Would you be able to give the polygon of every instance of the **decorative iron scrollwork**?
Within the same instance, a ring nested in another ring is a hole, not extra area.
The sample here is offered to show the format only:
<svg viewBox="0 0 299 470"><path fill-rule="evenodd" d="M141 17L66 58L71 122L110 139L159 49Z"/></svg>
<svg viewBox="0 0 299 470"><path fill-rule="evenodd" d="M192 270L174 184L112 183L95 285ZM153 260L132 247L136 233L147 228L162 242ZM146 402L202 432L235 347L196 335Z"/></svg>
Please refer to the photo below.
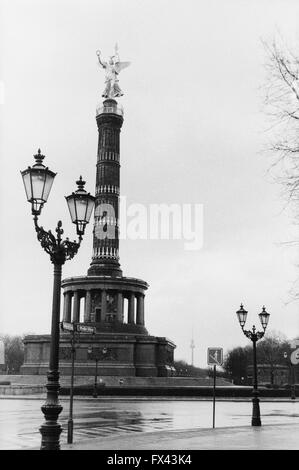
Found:
<svg viewBox="0 0 299 470"><path fill-rule="evenodd" d="M254 327L253 325L252 331L248 330L243 330L243 332L247 338L248 337L251 340L256 342L262 338L264 336L265 332L256 331L255 325Z"/></svg>
<svg viewBox="0 0 299 470"><path fill-rule="evenodd" d="M82 238L83 237L79 236L79 242L74 241L72 242L67 238L64 240L62 240L62 236L64 232L62 228L62 223L63 222L59 221L55 230L57 234L56 238L51 231L52 230L47 231L41 226L38 225L38 217L36 216L34 217L35 229L37 233L37 238L40 243L42 247L49 255L52 263L61 265L65 263L65 261L73 258L78 251Z"/></svg>

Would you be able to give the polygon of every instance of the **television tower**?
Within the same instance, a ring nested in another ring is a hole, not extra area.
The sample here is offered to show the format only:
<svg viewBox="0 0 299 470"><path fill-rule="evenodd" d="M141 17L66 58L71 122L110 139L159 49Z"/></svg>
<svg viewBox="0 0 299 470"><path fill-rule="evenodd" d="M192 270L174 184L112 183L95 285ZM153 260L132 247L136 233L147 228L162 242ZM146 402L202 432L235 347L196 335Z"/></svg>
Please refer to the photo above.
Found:
<svg viewBox="0 0 299 470"><path fill-rule="evenodd" d="M193 331L192 333L192 337L190 346L191 350L191 365L194 366L194 353L195 345L193 337Z"/></svg>

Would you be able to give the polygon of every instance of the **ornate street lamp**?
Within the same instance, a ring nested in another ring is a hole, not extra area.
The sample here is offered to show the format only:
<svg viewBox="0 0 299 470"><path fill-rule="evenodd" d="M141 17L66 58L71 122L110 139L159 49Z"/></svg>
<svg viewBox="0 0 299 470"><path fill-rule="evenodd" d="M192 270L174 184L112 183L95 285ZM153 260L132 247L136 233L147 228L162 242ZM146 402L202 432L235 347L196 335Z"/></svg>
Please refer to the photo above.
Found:
<svg viewBox="0 0 299 470"><path fill-rule="evenodd" d="M34 157L36 161L32 168L30 166L25 170L21 172L24 184L28 202L32 203L32 215L40 215L42 207L46 203L56 174L43 165L43 160L45 156L41 154L41 150L39 148L37 153Z"/></svg>
<svg viewBox="0 0 299 470"><path fill-rule="evenodd" d="M252 393L253 395L252 401L253 405L252 416L252 420L251 422L252 426L261 426L260 409L259 405L259 401L258 394L259 396L257 377L257 368L256 349L256 345L257 341L261 339L264 335L267 327L270 315L271 314L267 313L264 306L259 316L264 332L256 331L255 325L253 325L252 330L244 330L248 312L244 309L241 303L240 309L236 312L240 325L245 336L249 338L253 343L253 389Z"/></svg>
<svg viewBox="0 0 299 470"><path fill-rule="evenodd" d="M237 313L238 319L242 329L242 331L244 327L247 319L247 316L248 312L243 308L243 304L241 304L240 309L235 313Z"/></svg>
<svg viewBox="0 0 299 470"><path fill-rule="evenodd" d="M88 193L84 189L85 181L82 180L82 175L76 183L78 185L78 189L70 195L66 197L67 202L72 221L76 225L77 229L77 233L79 236L84 234L85 226L89 222L94 205L95 198Z"/></svg>
<svg viewBox="0 0 299 470"><path fill-rule="evenodd" d="M67 239L62 240L63 231L62 222L58 221L56 229L56 237L50 230L46 231L38 225L38 218L44 205L47 201L56 174L42 164L44 157L39 149L35 157L36 164L21 172L28 201L31 205L37 237L42 247L49 255L54 267L53 297L50 347L49 370L47 376L48 381L46 385L47 393L46 402L41 408L45 418L45 423L39 428L42 436L41 450L60 450L59 438L62 430L60 425L57 421L62 409L58 399L59 385L59 331L62 265L68 260L73 258L78 251L86 225L89 222L95 199L83 189L82 178L77 182L79 189L67 198L70 211L76 206L77 216L73 221L77 226L78 242ZM84 213L81 208L85 205L87 209ZM77 207L74 199L79 202Z"/></svg>
<svg viewBox="0 0 299 470"><path fill-rule="evenodd" d="M265 306L263 306L262 312L258 314L260 319L260 321L265 332L266 329L269 321L270 314L267 312L266 311Z"/></svg>

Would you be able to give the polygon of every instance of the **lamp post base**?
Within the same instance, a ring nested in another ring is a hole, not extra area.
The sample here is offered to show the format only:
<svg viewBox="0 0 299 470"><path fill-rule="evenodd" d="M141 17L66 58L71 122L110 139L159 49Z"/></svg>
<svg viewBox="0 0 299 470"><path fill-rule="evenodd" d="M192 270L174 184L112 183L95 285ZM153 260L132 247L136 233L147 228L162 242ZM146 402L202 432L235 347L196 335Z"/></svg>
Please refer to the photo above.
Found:
<svg viewBox="0 0 299 470"><path fill-rule="evenodd" d="M259 403L259 399L256 395L252 400L253 406L252 414L252 418L251 425L254 426L261 426L260 410Z"/></svg>
<svg viewBox="0 0 299 470"><path fill-rule="evenodd" d="M57 421L58 417L62 410L62 406L58 405L52 405L46 404L40 408L45 416L46 421L40 428L40 432L42 436L41 445L41 450L60 450L60 436L62 429L60 425Z"/></svg>
<svg viewBox="0 0 299 470"><path fill-rule="evenodd" d="M73 419L69 419L68 422L68 429L67 442L68 444L72 444L73 442Z"/></svg>

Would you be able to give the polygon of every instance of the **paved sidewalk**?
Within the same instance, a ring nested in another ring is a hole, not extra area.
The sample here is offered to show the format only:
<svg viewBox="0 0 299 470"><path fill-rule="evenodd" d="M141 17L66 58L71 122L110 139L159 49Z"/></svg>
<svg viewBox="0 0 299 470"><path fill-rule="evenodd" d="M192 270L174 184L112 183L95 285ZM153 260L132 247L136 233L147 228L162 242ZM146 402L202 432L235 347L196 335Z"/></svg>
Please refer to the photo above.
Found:
<svg viewBox="0 0 299 470"><path fill-rule="evenodd" d="M287 424L283 425L264 425L260 427L252 427L250 426L225 428L189 430L189 429L178 431L162 431L143 433L130 434L129 436L115 436L96 438L87 441L75 443L71 445L63 445L61 450L175 450L271 450L299 450L299 424Z"/></svg>

